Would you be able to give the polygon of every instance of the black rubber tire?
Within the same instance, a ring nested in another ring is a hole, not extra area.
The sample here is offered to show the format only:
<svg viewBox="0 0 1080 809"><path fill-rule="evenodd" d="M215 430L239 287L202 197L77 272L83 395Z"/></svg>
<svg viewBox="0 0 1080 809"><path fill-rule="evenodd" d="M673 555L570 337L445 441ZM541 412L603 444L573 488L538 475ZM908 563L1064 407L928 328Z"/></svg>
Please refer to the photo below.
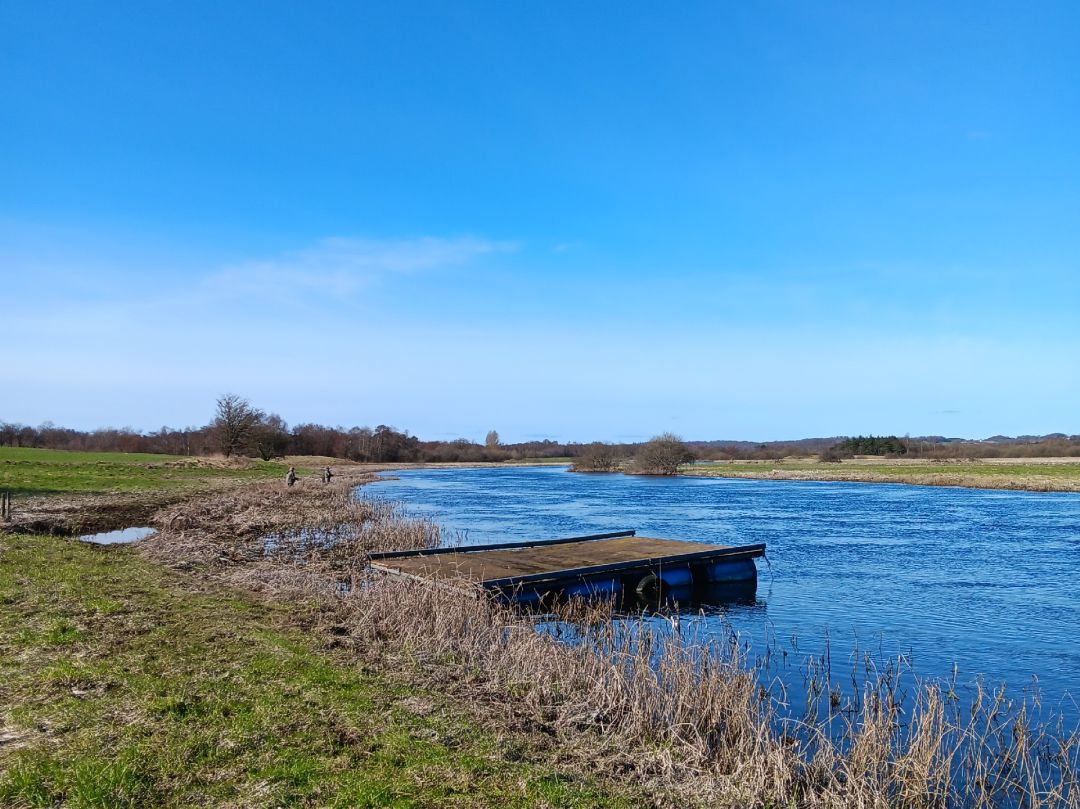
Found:
<svg viewBox="0 0 1080 809"><path fill-rule="evenodd" d="M662 579L654 573L647 573L635 584L635 591L638 597L648 601L658 600L662 594L663 584Z"/></svg>

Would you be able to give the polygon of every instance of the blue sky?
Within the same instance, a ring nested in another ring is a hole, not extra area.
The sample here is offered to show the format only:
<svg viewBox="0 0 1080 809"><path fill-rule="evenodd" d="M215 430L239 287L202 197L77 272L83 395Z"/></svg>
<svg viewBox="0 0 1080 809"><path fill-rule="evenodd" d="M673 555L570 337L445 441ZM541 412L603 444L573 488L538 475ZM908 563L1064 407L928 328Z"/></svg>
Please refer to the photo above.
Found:
<svg viewBox="0 0 1080 809"><path fill-rule="evenodd" d="M1072 3L586 3L56 3L7 0L0 8L0 342L4 347L0 420L150 429L208 422L217 394L234 390L292 423L391 424L426 438L481 438L493 427L505 439L636 440L670 429L688 438L774 439L873 432L971 436L1080 430L1080 7Z"/></svg>

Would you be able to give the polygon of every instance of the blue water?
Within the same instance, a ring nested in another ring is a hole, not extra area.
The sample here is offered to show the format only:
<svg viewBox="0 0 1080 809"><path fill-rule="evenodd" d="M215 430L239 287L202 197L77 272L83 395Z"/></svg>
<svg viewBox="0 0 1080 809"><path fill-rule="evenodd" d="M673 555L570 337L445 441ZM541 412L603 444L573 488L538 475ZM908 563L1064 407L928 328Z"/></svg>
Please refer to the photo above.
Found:
<svg viewBox="0 0 1080 809"><path fill-rule="evenodd" d="M1014 695L1037 686L1045 704L1074 721L1080 715L1073 697L1080 700L1080 495L873 484L581 475L550 468L409 470L365 490L365 494L404 502L413 514L431 517L467 544L634 529L644 535L729 544L767 543L767 562L758 559L759 581L756 603L729 606L704 620L727 625L758 649L776 646L819 654L828 643L837 668L850 668L850 654L856 646L882 660L902 654L919 677L948 678L956 664L960 686L970 686L980 674L987 684L1005 683Z"/></svg>

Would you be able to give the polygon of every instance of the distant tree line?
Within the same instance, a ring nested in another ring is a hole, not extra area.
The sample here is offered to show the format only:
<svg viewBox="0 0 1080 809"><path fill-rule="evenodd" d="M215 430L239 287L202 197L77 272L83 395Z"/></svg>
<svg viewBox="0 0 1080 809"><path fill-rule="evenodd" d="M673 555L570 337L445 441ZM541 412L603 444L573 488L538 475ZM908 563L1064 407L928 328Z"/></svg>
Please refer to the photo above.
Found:
<svg viewBox="0 0 1080 809"><path fill-rule="evenodd" d="M821 451L819 457L824 461L838 462L856 455L867 455L931 459L1025 458L1030 457L1080 457L1080 436L1068 436L1064 434L1053 434L1046 436L1025 436L1014 438L999 436L980 441L934 437L917 438L890 436L859 436L846 438Z"/></svg>
<svg viewBox="0 0 1080 809"><path fill-rule="evenodd" d="M1014 438L998 436L980 441L934 437L905 439L908 457L936 459L1017 458L1040 457L1080 457L1080 435L1051 434L1046 436L1022 436Z"/></svg>
<svg viewBox="0 0 1080 809"><path fill-rule="evenodd" d="M848 438L838 444L836 448L839 452L854 455L901 455L906 454L907 448L902 439L896 436L874 436L859 436Z"/></svg>
<svg viewBox="0 0 1080 809"><path fill-rule="evenodd" d="M0 421L0 446L33 447L67 450L137 452L201 456L221 453L268 459L290 455L317 455L366 462L492 462L527 459L570 458L578 471L611 471L624 468L651 474L665 474L694 459L716 461L772 461L791 456L818 455L826 460L838 460L858 454L890 455L933 459L1080 456L1080 436L1059 433L1043 436L995 437L978 441L931 436L921 437L839 437L767 442L729 441L725 440L686 442L668 433L644 442L612 443L565 443L548 440L504 444L495 430L488 431L482 444L463 438L447 441L426 441L389 425L345 427L303 423L291 427L277 414L263 412L235 393L219 396L214 419L206 425L141 432L130 428L103 428L86 432L46 423L35 426Z"/></svg>
<svg viewBox="0 0 1080 809"><path fill-rule="evenodd" d="M88 431L59 427L48 421L36 427L0 421L0 446L47 448L56 450L135 452L198 456L216 455L256 457L268 460L289 455L317 455L372 463L419 462L473 462L562 457L572 456L578 445L568 445L550 440L503 444L494 430L488 432L483 445L462 438L450 441L424 441L392 426L330 427L313 423L303 423L290 427L279 415L262 411L243 397L230 393L218 397L214 419L204 426L179 428L163 427L157 431L143 432L128 428L105 428Z"/></svg>
<svg viewBox="0 0 1080 809"><path fill-rule="evenodd" d="M793 456L804 456L817 454L837 443L842 437L834 437L766 442L730 441L699 441L687 443L699 459L713 461L774 461Z"/></svg>

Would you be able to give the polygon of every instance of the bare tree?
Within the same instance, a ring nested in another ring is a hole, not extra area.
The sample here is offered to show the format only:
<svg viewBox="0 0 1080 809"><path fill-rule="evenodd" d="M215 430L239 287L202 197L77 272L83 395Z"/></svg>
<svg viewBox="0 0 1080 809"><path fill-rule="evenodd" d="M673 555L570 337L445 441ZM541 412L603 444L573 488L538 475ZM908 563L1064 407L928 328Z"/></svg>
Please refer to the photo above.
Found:
<svg viewBox="0 0 1080 809"><path fill-rule="evenodd" d="M669 432L656 436L640 447L635 457L633 472L640 474L665 475L677 475L679 465L694 460L695 456L679 436Z"/></svg>
<svg viewBox="0 0 1080 809"><path fill-rule="evenodd" d="M489 449L497 449L500 445L500 440L498 432L494 430L492 430L487 433L485 440L485 446Z"/></svg>
<svg viewBox="0 0 1080 809"><path fill-rule="evenodd" d="M213 426L221 450L226 457L243 452L248 449L255 430L262 422L264 418L263 412L253 407L247 399L232 393L219 396L217 400L217 411Z"/></svg>
<svg viewBox="0 0 1080 809"><path fill-rule="evenodd" d="M585 446L581 451L571 467L572 471L581 472L613 472L617 470L619 462L618 454L615 446L602 442L595 442Z"/></svg>
<svg viewBox="0 0 1080 809"><path fill-rule="evenodd" d="M251 436L251 443L261 459L267 461L283 456L287 453L291 436L287 425L278 414L270 414L262 419L254 426Z"/></svg>

